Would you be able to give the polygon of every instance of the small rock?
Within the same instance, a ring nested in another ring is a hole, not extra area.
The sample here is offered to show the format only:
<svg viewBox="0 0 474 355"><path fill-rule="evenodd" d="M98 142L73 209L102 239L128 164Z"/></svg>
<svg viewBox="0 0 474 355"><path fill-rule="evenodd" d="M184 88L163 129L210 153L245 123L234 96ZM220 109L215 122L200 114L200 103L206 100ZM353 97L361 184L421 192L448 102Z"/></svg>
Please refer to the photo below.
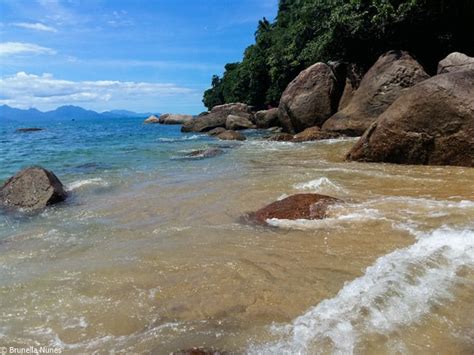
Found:
<svg viewBox="0 0 474 355"><path fill-rule="evenodd" d="M63 201L67 196L64 186L56 176L50 171L40 167L30 167L21 171L6 181L4 185L0 188L0 203L6 207L21 208L28 210L36 210Z"/></svg>
<svg viewBox="0 0 474 355"><path fill-rule="evenodd" d="M315 126L306 129L303 131L299 133L294 136L292 141L295 142L313 141L317 140L330 139L337 138L341 136L341 134L334 132L330 132L321 130L319 127Z"/></svg>
<svg viewBox="0 0 474 355"><path fill-rule="evenodd" d="M172 352L171 355L226 355L229 353L218 350L210 348L193 347L193 348L182 350L180 350L176 352Z"/></svg>
<svg viewBox="0 0 474 355"><path fill-rule="evenodd" d="M28 132L41 131L44 129L42 128L37 128L33 127L31 128L20 128L16 129L16 132Z"/></svg>
<svg viewBox="0 0 474 355"><path fill-rule="evenodd" d="M208 135L213 136L219 135L221 133L225 132L226 130L225 128L221 127L217 127L213 129L208 132Z"/></svg>
<svg viewBox="0 0 474 355"><path fill-rule="evenodd" d="M149 116L146 120L145 118L144 122L146 124L155 123L159 123L159 118L156 116L154 115Z"/></svg>
<svg viewBox="0 0 474 355"><path fill-rule="evenodd" d="M267 128L280 125L280 123L278 115L278 108L271 108L273 109L263 110L257 111L255 114L255 123L258 129L259 128Z"/></svg>
<svg viewBox="0 0 474 355"><path fill-rule="evenodd" d="M247 215L247 220L260 224L267 225L267 220L272 218L293 220L300 219L322 219L327 217L327 210L329 206L342 201L342 200L328 196L311 193L293 195L278 201L276 201L257 211Z"/></svg>
<svg viewBox="0 0 474 355"><path fill-rule="evenodd" d="M275 134L267 138L268 141L292 141L294 136L292 134L286 133L277 133L279 134Z"/></svg>
<svg viewBox="0 0 474 355"><path fill-rule="evenodd" d="M239 132L234 131L230 130L227 130L217 135L217 139L218 138L222 140L237 140L241 141L246 140L246 137L242 134Z"/></svg>

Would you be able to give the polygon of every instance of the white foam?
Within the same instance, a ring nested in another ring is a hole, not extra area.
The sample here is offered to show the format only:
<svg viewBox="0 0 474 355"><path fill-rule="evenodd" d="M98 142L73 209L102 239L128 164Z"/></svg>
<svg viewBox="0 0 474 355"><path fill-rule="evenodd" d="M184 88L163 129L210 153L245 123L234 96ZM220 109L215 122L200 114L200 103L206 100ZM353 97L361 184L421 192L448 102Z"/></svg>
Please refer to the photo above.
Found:
<svg viewBox="0 0 474 355"><path fill-rule="evenodd" d="M359 341L363 335L376 333L388 335L399 328L415 323L429 313L432 307L452 297L450 290L460 278L455 274L462 266L474 267L474 225L470 228L463 230L440 228L428 234L417 234L418 241L410 247L400 249L381 257L371 266L367 268L364 275L346 284L334 298L324 300L288 325L273 327L273 331L283 338L279 341L249 349L249 353L268 354L301 354L323 352L350 354L354 352ZM324 343L331 350L323 350Z"/></svg>
<svg viewBox="0 0 474 355"><path fill-rule="evenodd" d="M167 138L161 137L163 138L158 138L158 141L163 142L176 142L188 140L195 140L200 138L204 136L202 135L191 135L189 136L184 136L172 138Z"/></svg>
<svg viewBox="0 0 474 355"><path fill-rule="evenodd" d="M107 181L106 181L101 178L90 178L92 179L88 179L78 180L73 182L67 186L67 191L72 191L88 185L108 186L109 185Z"/></svg>
<svg viewBox="0 0 474 355"><path fill-rule="evenodd" d="M345 189L341 186L333 182L326 177L321 177L307 182L295 184L293 187L299 190L309 190L319 192L333 192L346 193Z"/></svg>

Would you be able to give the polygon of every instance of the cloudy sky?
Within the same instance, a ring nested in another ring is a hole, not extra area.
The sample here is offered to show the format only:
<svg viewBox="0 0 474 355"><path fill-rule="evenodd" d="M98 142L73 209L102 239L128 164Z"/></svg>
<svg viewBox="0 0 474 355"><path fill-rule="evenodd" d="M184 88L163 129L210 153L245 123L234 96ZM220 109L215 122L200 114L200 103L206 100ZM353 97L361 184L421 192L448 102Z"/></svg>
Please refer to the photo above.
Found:
<svg viewBox="0 0 474 355"><path fill-rule="evenodd" d="M239 61L246 46L252 43L258 20L264 17L273 20L277 10L277 0L73 0L0 0L0 103L21 108L35 107L45 111L62 105L71 104L99 111L114 109L125 109L140 111L198 113L204 109L201 101L203 91L209 86L212 74L222 74L224 63Z"/></svg>

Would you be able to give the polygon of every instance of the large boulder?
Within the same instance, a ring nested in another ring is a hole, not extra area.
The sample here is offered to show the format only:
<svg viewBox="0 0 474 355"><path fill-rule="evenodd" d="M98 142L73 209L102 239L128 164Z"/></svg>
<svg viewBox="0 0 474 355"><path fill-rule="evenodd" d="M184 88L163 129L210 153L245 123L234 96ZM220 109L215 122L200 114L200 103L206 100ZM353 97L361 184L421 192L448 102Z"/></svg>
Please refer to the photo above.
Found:
<svg viewBox="0 0 474 355"><path fill-rule="evenodd" d="M256 128L256 127L249 118L241 116L232 115L228 115L226 120L226 124L225 125L227 130L236 130L247 129Z"/></svg>
<svg viewBox="0 0 474 355"><path fill-rule="evenodd" d="M364 76L359 87L354 94L348 105L336 113L323 124L322 128L325 130L333 131L352 136L358 136L363 134L364 132L402 93L406 89L430 77L421 65L406 52L402 51L391 51L382 55Z"/></svg>
<svg viewBox="0 0 474 355"><path fill-rule="evenodd" d="M248 214L247 218L251 221L261 224L267 224L267 219L286 219L290 220L303 219L324 219L327 215L327 211L329 206L342 201L336 198L312 193L306 193L302 194L296 194L274 202L255 212Z"/></svg>
<svg viewBox="0 0 474 355"><path fill-rule="evenodd" d="M337 138L341 136L342 135L336 132L330 132L322 130L319 127L315 126L306 129L303 131L295 135L294 136L292 140L294 142L300 142L320 140Z"/></svg>
<svg viewBox="0 0 474 355"><path fill-rule="evenodd" d="M435 76L416 85L402 94L379 118L365 133L355 145L347 156L349 160L411 164L474 166L474 70L453 72Z"/></svg>
<svg viewBox="0 0 474 355"><path fill-rule="evenodd" d="M222 133L227 130L223 127L217 127L213 129L207 132L209 133L206 133L210 136L216 136L221 133Z"/></svg>
<svg viewBox="0 0 474 355"><path fill-rule="evenodd" d="M470 70L474 69L474 57L470 57L462 53L457 52L453 52L445 58L439 62L438 67L437 74L441 74L449 72L466 70Z"/></svg>
<svg viewBox="0 0 474 355"><path fill-rule="evenodd" d="M281 97L278 109L279 119L284 130L289 133L295 133L316 125L320 126L336 111L341 93L336 76L330 66L324 63L316 63L301 72L287 87L284 91Z"/></svg>
<svg viewBox="0 0 474 355"><path fill-rule="evenodd" d="M168 114L164 114L159 117L159 123L164 124L183 124L187 122L189 122L193 120L193 116L192 115L180 114L172 114L166 113Z"/></svg>
<svg viewBox="0 0 474 355"><path fill-rule="evenodd" d="M159 123L160 121L160 119L156 116L154 115L149 116L146 120L145 118L144 122L146 124L155 123Z"/></svg>
<svg viewBox="0 0 474 355"><path fill-rule="evenodd" d="M231 103L213 107L209 114L198 117L195 119L184 124L181 129L182 132L206 132L211 130L217 127L225 127L226 121L228 116L232 115L244 117L252 121L252 114L250 106L242 103Z"/></svg>
<svg viewBox="0 0 474 355"><path fill-rule="evenodd" d="M338 106L338 110L341 110L347 106L350 102L355 93L358 88L363 77L363 73L361 68L354 64L348 64L346 67L346 73L344 86L341 98L340 98Z"/></svg>
<svg viewBox="0 0 474 355"><path fill-rule="evenodd" d="M280 124L278 114L278 108L270 108L272 109L256 111L255 116L255 124L258 128L262 128L264 129L272 127L279 126Z"/></svg>
<svg viewBox="0 0 474 355"><path fill-rule="evenodd" d="M21 171L6 181L0 189L0 204L8 208L19 208L27 210L36 210L65 200L67 194L64 187L58 178L50 171L40 167L30 167Z"/></svg>
<svg viewBox="0 0 474 355"><path fill-rule="evenodd" d="M218 138L221 140L237 140L241 141L246 140L246 137L239 132L231 130L227 130L217 135L217 139Z"/></svg>

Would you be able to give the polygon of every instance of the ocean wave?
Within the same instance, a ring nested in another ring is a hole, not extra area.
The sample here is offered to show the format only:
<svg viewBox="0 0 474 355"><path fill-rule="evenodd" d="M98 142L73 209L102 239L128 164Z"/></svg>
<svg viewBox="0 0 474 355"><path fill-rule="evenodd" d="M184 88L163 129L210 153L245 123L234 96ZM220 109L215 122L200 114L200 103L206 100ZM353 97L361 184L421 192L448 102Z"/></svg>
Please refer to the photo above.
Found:
<svg viewBox="0 0 474 355"><path fill-rule="evenodd" d="M190 136L184 136L172 138L166 138L164 137L156 139L161 142L176 142L190 140L195 140L206 136L200 135L192 135Z"/></svg>
<svg viewBox="0 0 474 355"><path fill-rule="evenodd" d="M248 352L259 354L300 354L324 352L347 354L353 353L361 338L368 334L388 335L400 328L414 324L431 311L432 307L452 298L450 290L461 279L456 272L463 267L474 267L474 225L467 229L457 230L443 227L428 233L417 233L417 242L411 246L393 252L381 257L371 266L367 268L364 275L346 284L334 298L324 300L288 325L273 326L272 331L282 339L273 343L251 347Z"/></svg>
<svg viewBox="0 0 474 355"><path fill-rule="evenodd" d="M68 191L72 191L81 188L81 187L89 185L104 186L104 187L109 185L109 183L101 178L91 178L89 179L84 179L75 181L67 185L67 189Z"/></svg>
<svg viewBox="0 0 474 355"><path fill-rule="evenodd" d="M348 193L343 187L332 181L326 177L321 177L316 179L306 182L293 185L294 188L300 190L309 190L324 193Z"/></svg>

